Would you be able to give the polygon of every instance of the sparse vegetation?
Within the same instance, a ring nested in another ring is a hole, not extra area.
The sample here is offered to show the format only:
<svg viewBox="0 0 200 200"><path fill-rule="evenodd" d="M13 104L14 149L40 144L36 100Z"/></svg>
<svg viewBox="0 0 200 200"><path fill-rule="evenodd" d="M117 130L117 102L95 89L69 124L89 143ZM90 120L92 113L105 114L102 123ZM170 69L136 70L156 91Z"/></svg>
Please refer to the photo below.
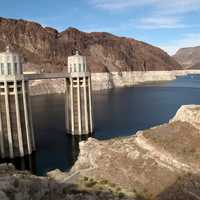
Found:
<svg viewBox="0 0 200 200"><path fill-rule="evenodd" d="M100 181L100 184L104 185L108 184L108 180L103 179L103 180Z"/></svg>
<svg viewBox="0 0 200 200"><path fill-rule="evenodd" d="M83 181L88 181L90 179L87 177L82 178L85 180Z"/></svg>
<svg viewBox="0 0 200 200"><path fill-rule="evenodd" d="M86 187L92 187L96 185L97 183L94 179L90 178L92 179L88 179L85 184Z"/></svg>
<svg viewBox="0 0 200 200"><path fill-rule="evenodd" d="M125 194L121 192L120 191L118 195L119 197L120 198L126 197L125 196Z"/></svg>

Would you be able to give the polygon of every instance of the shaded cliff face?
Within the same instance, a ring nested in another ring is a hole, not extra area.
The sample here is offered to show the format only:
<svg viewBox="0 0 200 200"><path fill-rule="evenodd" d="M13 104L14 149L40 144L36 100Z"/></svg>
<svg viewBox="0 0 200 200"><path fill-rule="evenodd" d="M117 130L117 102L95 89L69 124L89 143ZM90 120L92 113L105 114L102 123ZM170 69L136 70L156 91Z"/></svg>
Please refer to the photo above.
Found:
<svg viewBox="0 0 200 200"><path fill-rule="evenodd" d="M72 52L76 49L80 50L81 54L86 55L88 59L88 66L92 72L124 71L138 71L161 70L168 70L179 69L181 68L179 64L165 52L158 48L136 40L122 37L118 37L108 33L85 33L73 28L70 28L60 33L56 30L48 27L44 28L39 24L32 22L21 20L17 20L0 18L0 51L4 51L6 45L10 44L13 48L19 52L24 56L26 64L30 69L36 68L43 69L46 71L62 71L67 64L67 56L72 55Z"/></svg>
<svg viewBox="0 0 200 200"><path fill-rule="evenodd" d="M176 61L180 63L183 67L187 68L200 69L200 46L196 46L198 47L192 47L179 49L175 55L173 57Z"/></svg>

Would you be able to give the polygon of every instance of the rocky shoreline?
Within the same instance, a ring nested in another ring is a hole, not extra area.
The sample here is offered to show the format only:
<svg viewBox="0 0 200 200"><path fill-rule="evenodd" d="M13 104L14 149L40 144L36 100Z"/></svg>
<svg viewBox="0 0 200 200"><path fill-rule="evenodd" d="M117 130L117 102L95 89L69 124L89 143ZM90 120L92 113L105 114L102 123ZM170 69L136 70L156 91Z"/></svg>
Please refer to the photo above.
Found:
<svg viewBox="0 0 200 200"><path fill-rule="evenodd" d="M92 73L92 77L91 78L93 91L97 91L102 90L123 87L130 87L132 86L150 82L167 81L175 80L178 76L185 76L189 74L200 74L200 70L177 70L173 71L161 71L135 72L124 72L118 73L120 72L104 73ZM64 79L56 79L54 80L42 80L32 81L30 84L30 92L32 96L48 94L64 93L65 88L64 85Z"/></svg>
<svg viewBox="0 0 200 200"><path fill-rule="evenodd" d="M21 172L14 170L12 166L0 165L0 199L18 199L22 200L29 199L80 199L133 199L137 200L141 199L156 200L198 200L200 196L200 136L200 106L196 105L185 105L180 108L173 119L168 123L147 130L139 131L133 135L128 137L116 138L105 141L101 141L91 138L86 141L80 143L80 153L78 159L70 172L66 173L59 170L55 170L48 173L46 177L37 177L25 172Z"/></svg>
<svg viewBox="0 0 200 200"><path fill-rule="evenodd" d="M95 179L107 179L108 181L127 189L130 193L131 191L141 195L146 199L199 199L194 197L194 195L199 197L200 193L199 177L200 173L200 149L199 145L200 139L200 106L189 105L181 107L174 118L168 123L142 131L138 131L135 135L125 138L118 138L107 141L100 141L91 138L86 142L82 142L80 145L80 154L78 160L73 167L72 171L79 171L80 175L94 178ZM198 186L199 187L188 188L193 178ZM178 195L176 194L181 191L183 192ZM183 184L183 186L178 186Z"/></svg>

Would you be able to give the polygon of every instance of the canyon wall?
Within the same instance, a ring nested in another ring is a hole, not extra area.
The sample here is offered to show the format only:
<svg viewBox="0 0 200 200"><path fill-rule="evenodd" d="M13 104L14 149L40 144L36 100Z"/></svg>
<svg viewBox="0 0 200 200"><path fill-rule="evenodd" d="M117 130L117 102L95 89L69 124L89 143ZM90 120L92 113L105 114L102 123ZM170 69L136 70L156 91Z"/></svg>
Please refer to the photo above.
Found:
<svg viewBox="0 0 200 200"><path fill-rule="evenodd" d="M200 67L200 46L195 46L197 47L193 47L183 48L179 49L173 57L176 61L180 63L184 68L197 69L199 69Z"/></svg>
<svg viewBox="0 0 200 200"><path fill-rule="evenodd" d="M80 143L80 153L77 161L71 171L74 172L79 172L80 176L92 178L96 180L107 180L107 181L123 188L130 192L134 192L144 197L144 199L169 200L180 200L184 199L193 200L200 195L200 189L199 184L200 178L200 149L199 145L200 139L200 128L199 124L200 106L194 105L188 105L181 107L173 119L168 123L145 130L139 131L134 135L127 137L115 138L110 140L102 141L91 138L88 141Z"/></svg>
<svg viewBox="0 0 200 200"><path fill-rule="evenodd" d="M181 69L181 66L176 61L160 48L151 45L131 38L119 37L109 33L101 32L86 33L74 28L69 28L62 32L61 32L49 27L43 27L39 24L31 21L0 18L0 51L5 51L6 45L10 45L10 48L18 52L23 56L26 70L35 70L47 72L61 72L66 70L67 62L67 57L75 53L75 50L79 50L82 55L87 56L88 69L92 72L110 72L133 71L157 71Z"/></svg>
<svg viewBox="0 0 200 200"><path fill-rule="evenodd" d="M120 72L122 73L117 72L107 73L92 73L91 79L92 81L92 87L93 91L97 91L101 90L108 89L123 87L129 87L140 84L151 82L166 81L170 81L176 79L177 76L184 76L190 74L200 74L200 70L175 70L173 71L161 71L133 72ZM64 93L65 89L65 84L64 79L57 79L53 80L43 80L31 81L30 84L30 91L31 95L53 94L56 93Z"/></svg>

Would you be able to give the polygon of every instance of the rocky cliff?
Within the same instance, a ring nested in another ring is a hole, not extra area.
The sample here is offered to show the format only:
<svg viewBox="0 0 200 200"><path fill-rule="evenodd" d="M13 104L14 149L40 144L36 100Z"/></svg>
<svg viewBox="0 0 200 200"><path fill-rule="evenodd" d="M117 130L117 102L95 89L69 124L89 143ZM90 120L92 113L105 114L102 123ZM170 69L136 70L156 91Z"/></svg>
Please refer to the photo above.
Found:
<svg viewBox="0 0 200 200"><path fill-rule="evenodd" d="M67 61L67 56L71 55L74 50L79 50L82 54L87 56L88 60L88 66L92 72L106 72L137 71L172 70L181 68L179 64L165 52L158 48L137 40L123 37L118 37L108 33L88 33L82 32L74 28L69 28L62 32L59 32L53 28L43 27L40 24L28 21L0 18L0 51L5 50L5 46L9 44L10 45L24 56L26 69L31 70L39 70L51 72L56 71L62 71L66 69Z"/></svg>
<svg viewBox="0 0 200 200"><path fill-rule="evenodd" d="M124 188L129 192L133 192L147 199L157 199L161 200L170 199L168 200L186 199L190 200L199 199L200 195L200 177L200 149L199 145L200 139L200 126L199 122L200 110L200 106L183 106L177 113L177 115L167 124L152 128L148 130L140 131L135 135L125 138L118 138L107 141L100 141L91 138L87 141L80 144L80 154L78 160L71 171L79 171L81 175L99 180L108 180L108 181Z"/></svg>
<svg viewBox="0 0 200 200"><path fill-rule="evenodd" d="M196 69L200 69L200 46L196 46L198 47L192 47L179 49L175 55L173 57L176 61L180 63L183 67L188 68Z"/></svg>
<svg viewBox="0 0 200 200"><path fill-rule="evenodd" d="M32 175L28 172L22 171L18 171L11 165L2 164L0 167L0 199L3 200L100 200L104 199L111 200L139 200L139 198L131 197L127 197L118 191L110 190L106 189L106 187L102 185L101 187L94 189L91 184L93 182L88 183L85 179L81 179L74 183L65 174L65 178L63 178L62 173L58 170L53 172L47 177L39 177ZM62 180L58 178L62 176Z"/></svg>

